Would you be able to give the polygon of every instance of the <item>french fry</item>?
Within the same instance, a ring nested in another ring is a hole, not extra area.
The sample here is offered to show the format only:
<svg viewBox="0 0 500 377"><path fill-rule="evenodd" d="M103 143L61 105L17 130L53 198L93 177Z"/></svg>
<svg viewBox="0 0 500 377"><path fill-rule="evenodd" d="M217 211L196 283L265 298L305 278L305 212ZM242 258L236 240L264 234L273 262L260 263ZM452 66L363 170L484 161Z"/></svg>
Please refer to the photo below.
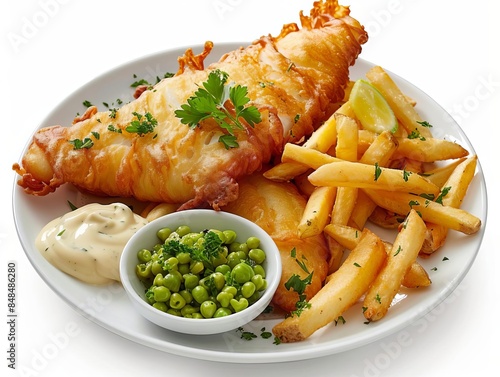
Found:
<svg viewBox="0 0 500 377"><path fill-rule="evenodd" d="M294 178L294 182L297 187L302 194L306 197L309 197L313 192L316 188L317 187L313 185L309 182L308 177L309 173L310 175L309 169L306 173L299 175Z"/></svg>
<svg viewBox="0 0 500 377"><path fill-rule="evenodd" d="M355 248L358 244L361 238L362 231L352 227L344 225L334 224L329 224L324 227L324 232L335 240L346 249L351 250Z"/></svg>
<svg viewBox="0 0 500 377"><path fill-rule="evenodd" d="M378 274L387 257L384 245L381 239L366 228L362 233L360 241L357 246L350 253L339 269L332 274L328 282L309 301L310 307L305 309L300 315L290 316L274 326L272 332L284 343L300 341L307 338L319 329L334 321L361 298Z"/></svg>
<svg viewBox="0 0 500 377"><path fill-rule="evenodd" d="M352 187L400 192L423 194L439 194L439 188L423 177L419 175L400 170L381 167L377 165L375 167L362 163L343 161L323 165L309 175L309 179L312 184L318 186L335 186Z"/></svg>
<svg viewBox="0 0 500 377"><path fill-rule="evenodd" d="M388 164L398 145L397 140L391 132L385 131L378 135L367 149L360 159L361 164L362 163L374 165L376 163L384 167ZM358 190L356 204L352 211L349 223L360 229L362 229L372 213L376 209L376 205L362 190Z"/></svg>
<svg viewBox="0 0 500 377"><path fill-rule="evenodd" d="M365 318L371 321L376 321L385 316L396 294L399 290L402 284L405 275L408 270L415 261L423 243L426 231L426 227L424 222L415 210L411 210L402 226L401 226L390 253L388 255L386 263L366 294L363 304Z"/></svg>
<svg viewBox="0 0 500 377"><path fill-rule="evenodd" d="M325 225L329 222L330 216L337 191L337 187L317 187L310 196L306 204L303 215L299 223L298 228L299 238L305 238L317 235L323 232Z"/></svg>
<svg viewBox="0 0 500 377"><path fill-rule="evenodd" d="M410 134L415 131L424 138L431 138L432 134L429 128L417 123L422 121L420 116L412 104L408 101L406 97L388 74L381 67L377 66L369 70L366 74L366 76L371 83L380 91L394 112L396 116L406 130Z"/></svg>
<svg viewBox="0 0 500 377"><path fill-rule="evenodd" d="M142 211L141 216L146 218L149 222L160 217L174 212L178 209L179 205L178 204L160 203L153 203L149 205Z"/></svg>
<svg viewBox="0 0 500 377"><path fill-rule="evenodd" d="M344 115L336 115L338 132L337 135L337 141L336 156L341 159L348 161L357 161L358 126L355 120ZM353 209L356 203L357 195L358 191L356 187L338 187L337 194L331 216L331 222L344 225L348 223Z"/></svg>
<svg viewBox="0 0 500 377"><path fill-rule="evenodd" d="M405 217L397 213L395 213L384 208L377 206L372 212L369 217L370 222L379 226L386 229L397 229Z"/></svg>
<svg viewBox="0 0 500 377"><path fill-rule="evenodd" d="M337 127L337 136L336 151L335 155L339 158L349 161L357 161L358 157L357 144L358 146L358 125L354 119L341 114L335 114L335 116Z"/></svg>
<svg viewBox="0 0 500 377"><path fill-rule="evenodd" d="M337 271L341 265L343 261L344 257L344 252L345 250L343 246L339 244L336 240L326 234L324 234L327 242L328 248L330 255L328 262L328 274L330 275Z"/></svg>
<svg viewBox="0 0 500 377"><path fill-rule="evenodd" d="M356 203L351 213L351 216L347 224L355 228L359 229L363 229L367 221L377 206L366 194L363 190L358 190L357 196Z"/></svg>
<svg viewBox="0 0 500 377"><path fill-rule="evenodd" d="M405 274L402 283L404 287L412 289L431 286L432 282L427 272L421 264L415 261L411 266L409 270Z"/></svg>
<svg viewBox="0 0 500 377"><path fill-rule="evenodd" d="M361 130L358 130L358 154L359 156L363 155L376 138L378 135L374 132L363 129L359 129Z"/></svg>
<svg viewBox="0 0 500 377"><path fill-rule="evenodd" d="M295 177L306 172L309 168L308 166L294 162L293 160L289 162L282 162L274 166L263 173L263 176L271 180L279 182L285 182L289 181Z"/></svg>
<svg viewBox="0 0 500 377"><path fill-rule="evenodd" d="M393 212L406 216L412 208L415 208L426 222L442 225L446 227L469 235L477 232L481 226L481 220L475 216L466 211L461 209L443 205L416 195L400 192L377 190L364 190L367 194L376 204Z"/></svg>
<svg viewBox="0 0 500 377"><path fill-rule="evenodd" d="M477 155L474 155L461 162L454 170L442 187L447 192L442 199L442 204L449 207L460 208L462 202L465 196L469 186L473 179L477 164ZM427 224L427 236L422 247L421 253L431 254L440 248L444 243L449 229L443 225L429 222Z"/></svg>
<svg viewBox="0 0 500 377"><path fill-rule="evenodd" d="M446 226L441 225L430 222L426 222L427 228L426 236L423 244L421 250L421 255L424 256L429 255L433 253L443 246L446 240L449 230Z"/></svg>
<svg viewBox="0 0 500 377"><path fill-rule="evenodd" d="M335 201L331 215L331 223L334 223L343 225L347 225L357 201L358 193L358 189L351 187L338 187L337 195Z"/></svg>
<svg viewBox="0 0 500 377"><path fill-rule="evenodd" d="M323 165L333 162L338 162L343 160L313 149L306 148L293 144L286 144L282 156L282 162L292 162L301 164L306 166L309 168L316 169Z"/></svg>
<svg viewBox="0 0 500 377"><path fill-rule="evenodd" d="M385 167L396 151L398 147L398 142L397 140L390 131L384 131L375 138L371 144L367 149L360 159L359 162L367 164L375 165L377 162L380 166Z"/></svg>
<svg viewBox="0 0 500 377"><path fill-rule="evenodd" d="M459 165L456 168L443 186L443 189L448 188L446 195L443 196L442 201L443 205L458 208L460 207L470 184L473 180L477 165L477 155L474 155L464 161Z"/></svg>
<svg viewBox="0 0 500 377"><path fill-rule="evenodd" d="M459 164L465 160L465 158L461 158L452 162L436 168L429 170L423 172L423 173L427 179L435 184L437 186L442 188L452 173Z"/></svg>
<svg viewBox="0 0 500 377"><path fill-rule="evenodd" d="M324 229L325 233L335 240L346 249L351 250L356 247L359 242L361 234L361 231L352 227L334 224L329 224ZM402 285L407 288L412 288L427 287L432 283L426 270L422 267L418 261L415 261L406 272L402 281ZM393 245L388 242L384 242L388 255L391 252Z"/></svg>
<svg viewBox="0 0 500 377"><path fill-rule="evenodd" d="M400 156L423 162L432 162L445 160L456 159L468 156L469 152L459 144L448 140L433 138L427 138L423 140L418 138L413 139L405 138L399 138L398 141L399 145L397 150L396 157Z"/></svg>
<svg viewBox="0 0 500 377"><path fill-rule="evenodd" d="M310 137L304 142L304 147L317 150L321 152L326 152L331 146L335 144L337 137L337 130L336 119L335 114L328 118L318 129L314 131Z"/></svg>

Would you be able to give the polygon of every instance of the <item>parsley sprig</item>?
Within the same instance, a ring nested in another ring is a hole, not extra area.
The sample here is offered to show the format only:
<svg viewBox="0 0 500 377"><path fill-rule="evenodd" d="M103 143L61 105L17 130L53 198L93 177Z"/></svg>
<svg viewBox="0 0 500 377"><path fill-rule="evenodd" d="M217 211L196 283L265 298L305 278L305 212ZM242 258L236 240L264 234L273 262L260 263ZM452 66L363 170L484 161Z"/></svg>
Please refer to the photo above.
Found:
<svg viewBox="0 0 500 377"><path fill-rule="evenodd" d="M258 110L255 106L247 106L250 101L247 87L227 82L229 75L225 72L218 69L210 72L207 79L197 91L188 99L186 104L181 105L181 109L175 111L175 115L180 119L182 123L187 125L193 129L199 125L203 121L209 119L215 120L219 126L228 132L219 138L219 142L223 143L226 149L235 148L239 146L237 139L234 133L235 129L245 129L240 119L243 119L252 127L261 121L261 116Z"/></svg>
<svg viewBox="0 0 500 377"><path fill-rule="evenodd" d="M147 112L143 115L136 112L131 113L136 117L125 130L130 133L137 133L140 137L148 133L152 133L158 122L152 115L151 113Z"/></svg>

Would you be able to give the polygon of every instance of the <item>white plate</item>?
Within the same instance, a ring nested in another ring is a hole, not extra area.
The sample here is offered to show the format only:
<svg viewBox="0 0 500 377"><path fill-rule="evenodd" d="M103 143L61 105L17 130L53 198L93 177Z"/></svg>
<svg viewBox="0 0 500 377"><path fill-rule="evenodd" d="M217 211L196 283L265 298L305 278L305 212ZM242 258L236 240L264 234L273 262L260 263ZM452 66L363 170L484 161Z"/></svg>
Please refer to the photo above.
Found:
<svg viewBox="0 0 500 377"><path fill-rule="evenodd" d="M27 196L17 185L13 191L13 208L15 222L20 240L28 258L45 282L71 306L100 326L135 342L174 354L208 360L225 362L264 363L309 359L349 350L369 343L402 329L421 318L439 304L457 287L469 270L479 250L483 235L487 213L487 194L482 170L479 165L475 176L462 207L482 219L483 226L479 233L473 236L465 236L456 232L450 232L446 245L430 258L420 261L430 274L433 284L427 289L402 292L386 317L377 323L365 324L360 306L356 306L343 315L347 322L342 325L332 324L318 331L307 340L299 343L274 345L272 339L257 338L250 341L240 339L240 333L235 331L213 336L191 336L174 333L160 328L145 319L137 313L120 285L97 287L84 284L52 267L35 248L34 239L45 223L69 211L68 200L76 204L81 204L82 197L68 185L45 197ZM165 72L175 72L177 68L177 58L185 49L177 49L145 57L122 66L95 79L71 95L53 111L40 125L70 124L76 113L85 111L81 102L87 99L104 111L103 101L112 106L118 97L125 102L131 99L132 89L128 86L135 80L134 75L154 83L157 76L162 77ZM392 76L405 93L418 101L417 108L423 118L434 125L433 132L436 137L457 141L471 152L475 153L467 137L451 117L436 103L424 93L398 76ZM269 332L277 320L254 320L245 330L259 334L264 326ZM351 70L351 79L361 77L373 65L360 59ZM216 45L211 55L213 59L246 43ZM201 51L202 47L198 46L194 52Z"/></svg>

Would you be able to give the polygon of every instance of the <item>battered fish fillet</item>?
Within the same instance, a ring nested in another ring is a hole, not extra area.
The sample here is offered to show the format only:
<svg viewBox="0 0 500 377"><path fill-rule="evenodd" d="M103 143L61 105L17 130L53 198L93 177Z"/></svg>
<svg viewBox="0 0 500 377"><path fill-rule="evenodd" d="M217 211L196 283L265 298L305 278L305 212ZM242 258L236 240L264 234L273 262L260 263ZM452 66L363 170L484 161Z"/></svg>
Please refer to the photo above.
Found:
<svg viewBox="0 0 500 377"><path fill-rule="evenodd" d="M268 232L279 248L282 262L282 275L278 288L273 297L272 304L288 313L296 309L295 305L299 298L297 292L285 289L285 284L293 274L299 275L301 279L305 279L309 274L301 267L297 261L305 264L309 272L313 272L311 284L307 286L305 293L309 301L321 288L327 276L329 251L323 234L303 239L298 236L297 228L305 207L306 201L294 184L287 182L277 182L266 179L261 174L257 173L240 180L240 198L223 207L224 211L235 213L252 221ZM296 252L295 256L291 253L294 248Z"/></svg>
<svg viewBox="0 0 500 377"><path fill-rule="evenodd" d="M181 203L179 210L207 206L217 209L238 198L238 180L261 169L263 165L281 153L284 143L299 141L309 134L329 116L330 104L341 100L348 80L348 69L355 61L367 36L362 26L349 15L349 9L338 5L337 0L316 1L309 16L300 15L302 28L295 24L286 24L278 37L263 36L246 48L241 48L225 55L217 62L205 68L203 63L213 46L211 42L206 42L204 51L196 56L190 49L179 60L179 70L174 77L165 79L117 111L98 112L94 107L68 127L58 125L40 129L35 135L20 164L16 163L12 167L21 177L19 184L27 193L39 196L49 194L65 183L70 183L83 191L105 196L132 197L142 201L173 203ZM215 69L227 72L229 82L247 87L251 105L257 107L263 121L252 127L244 123L244 130L236 132L239 148L227 149L217 140L224 132L214 121L204 120L194 130L183 124L174 112L184 104ZM142 135L125 131L134 122L143 122L149 116L157 123L153 132ZM89 148L74 149L74 140L90 140L94 144Z"/></svg>

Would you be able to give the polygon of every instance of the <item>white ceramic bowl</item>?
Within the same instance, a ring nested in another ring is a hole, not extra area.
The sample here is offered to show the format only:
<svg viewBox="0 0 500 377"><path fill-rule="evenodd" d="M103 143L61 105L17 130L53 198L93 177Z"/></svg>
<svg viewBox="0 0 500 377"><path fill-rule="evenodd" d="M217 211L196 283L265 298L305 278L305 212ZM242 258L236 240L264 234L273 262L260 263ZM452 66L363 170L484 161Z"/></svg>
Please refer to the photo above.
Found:
<svg viewBox="0 0 500 377"><path fill-rule="evenodd" d="M162 327L177 332L202 335L221 333L235 329L253 320L266 309L274 294L280 281L282 268L279 250L270 236L261 228L254 223L240 216L221 211L193 209L170 214L157 219L149 223L132 236L124 248L120 262L120 275L123 286L134 306L145 318ZM266 252L266 258L263 264L266 272L267 286L259 300L240 312L223 317L206 319L196 319L180 317L165 313L151 306L145 299L145 287L136 275L135 270L138 263L137 252L143 248L150 248L159 242L156 233L161 228L168 227L173 230L182 225L189 225L192 231L201 231L208 228L212 228L221 230L230 229L237 232L237 242L244 242L249 236L256 236L261 240L260 248Z"/></svg>

